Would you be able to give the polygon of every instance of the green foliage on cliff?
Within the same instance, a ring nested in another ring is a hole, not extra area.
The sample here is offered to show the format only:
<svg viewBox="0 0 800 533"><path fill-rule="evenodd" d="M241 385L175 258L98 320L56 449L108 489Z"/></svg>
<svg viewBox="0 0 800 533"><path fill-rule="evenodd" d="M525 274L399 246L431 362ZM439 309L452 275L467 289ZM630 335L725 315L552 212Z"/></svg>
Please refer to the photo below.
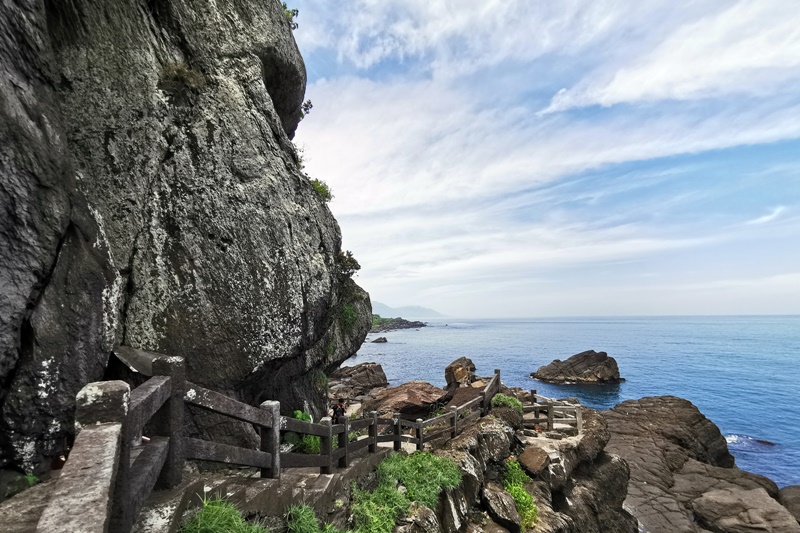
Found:
<svg viewBox="0 0 800 533"><path fill-rule="evenodd" d="M524 485L532 479L522 470L519 463L515 460L510 460L506 462L506 471L504 475L504 488L514 499L516 508L520 516L523 529L531 527L538 519L538 509L534 502L533 498L526 490Z"/></svg>
<svg viewBox="0 0 800 533"><path fill-rule="evenodd" d="M357 318L356 310L351 304L346 304L342 307L341 316L342 323L345 329L351 329L355 323Z"/></svg>
<svg viewBox="0 0 800 533"><path fill-rule="evenodd" d="M320 524L316 517L313 509L305 504L291 506L287 511L285 517L287 524L287 531L290 533L343 533L331 524Z"/></svg>
<svg viewBox="0 0 800 533"><path fill-rule="evenodd" d="M428 507L435 508L441 490L459 485L461 481L461 472L453 462L426 452L416 452L409 456L393 454L378 466L378 488L371 492L354 489L352 511L357 533L390 533L393 529L397 518L406 512L414 500ZM406 488L406 492L400 492L397 487L401 485Z"/></svg>
<svg viewBox="0 0 800 533"><path fill-rule="evenodd" d="M360 265L353 255L351 251L347 250L346 252L339 251L337 258L337 263L340 277L345 278L349 278L361 268Z"/></svg>
<svg viewBox="0 0 800 533"><path fill-rule="evenodd" d="M192 89L200 89L206 86L206 80L204 75L199 71L192 68L185 63L181 62L176 62L164 66L161 72L160 86L164 89L169 90L176 90L185 87Z"/></svg>
<svg viewBox="0 0 800 533"><path fill-rule="evenodd" d="M239 510L232 504L222 499L217 498L203 499L203 507L180 529L181 533L269 533L267 529L256 524L250 523L244 520Z"/></svg>
<svg viewBox="0 0 800 533"><path fill-rule="evenodd" d="M491 405L494 407L510 407L515 409L521 414L523 414L523 406L520 400L516 398L499 393L492 398Z"/></svg>
<svg viewBox="0 0 800 533"><path fill-rule="evenodd" d="M311 179L311 183L315 191L320 197L326 203L331 201L334 197L328 185L323 181L315 178Z"/></svg>
<svg viewBox="0 0 800 533"><path fill-rule="evenodd" d="M289 9L286 3L282 1L282 6L284 11L284 15L288 21L290 25L292 30L298 29L298 23L294 19L299 16L299 9Z"/></svg>

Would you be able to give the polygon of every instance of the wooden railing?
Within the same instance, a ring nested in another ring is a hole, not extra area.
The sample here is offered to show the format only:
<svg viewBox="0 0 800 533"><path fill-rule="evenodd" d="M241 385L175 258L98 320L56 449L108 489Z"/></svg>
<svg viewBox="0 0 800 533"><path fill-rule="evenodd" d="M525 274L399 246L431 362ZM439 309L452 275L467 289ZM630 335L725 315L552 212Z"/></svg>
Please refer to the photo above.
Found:
<svg viewBox="0 0 800 533"><path fill-rule="evenodd" d="M379 443L392 442L394 450L401 450L403 442L414 444L419 451L431 440L456 437L472 422L488 412L493 397L500 389L500 373L498 369L477 398L430 419L404 420L397 414L392 418L378 418L376 411L352 422L346 415L335 425L329 417L315 423L280 416L280 402L268 401L256 407L235 400L225 395L186 381L183 358L161 356L135 350L135 356L146 361L146 370L153 374L146 382L131 391L126 383L119 381L90 383L77 396L76 424L80 429L73 448L36 531L129 532L145 500L155 487L170 488L180 483L185 459L194 459L257 467L264 478L280 478L282 468L315 467L323 474L331 474L335 467L347 468L353 454L365 448L376 454ZM254 425L259 431L261 442L257 450L182 436L184 403ZM320 453L311 454L280 451L281 434L289 431L302 435L311 435L320 439ZM148 423L149 441L143 443L142 431ZM85 507L91 503L91 512L75 513L75 509ZM367 433L351 439L352 432ZM104 453L94 452L99 443ZM86 494L95 498L87 503Z"/></svg>
<svg viewBox="0 0 800 533"><path fill-rule="evenodd" d="M553 431L556 424L574 425L579 435L583 429L583 424L581 406L569 404L536 394L536 390L531 390L532 403L527 405L523 405L523 413L535 413L535 420L532 424L540 426L546 423L548 431Z"/></svg>

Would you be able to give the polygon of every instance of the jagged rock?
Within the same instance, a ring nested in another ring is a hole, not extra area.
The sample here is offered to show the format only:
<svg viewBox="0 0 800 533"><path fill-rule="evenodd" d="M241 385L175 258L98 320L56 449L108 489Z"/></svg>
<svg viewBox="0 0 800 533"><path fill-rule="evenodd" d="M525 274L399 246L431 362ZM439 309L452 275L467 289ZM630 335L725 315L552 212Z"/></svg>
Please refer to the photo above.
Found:
<svg viewBox="0 0 800 533"><path fill-rule="evenodd" d="M422 505L417 502L413 502L409 508L406 516L400 519L398 523L399 525L394 529L394 533L438 533L441 531L438 519L434 511L429 508Z"/></svg>
<svg viewBox="0 0 800 533"><path fill-rule="evenodd" d="M689 401L671 396L626 401L603 413L612 436L605 450L626 459L630 468L630 480L626 504L650 533L695 533L699 531L693 519L692 501L713 490L748 490L764 488L771 497L776 498L778 493L777 486L768 478L739 470L719 429Z"/></svg>
<svg viewBox="0 0 800 533"><path fill-rule="evenodd" d="M388 341L386 337L379 337L375 339L370 342L377 343L387 343Z"/></svg>
<svg viewBox="0 0 800 533"><path fill-rule="evenodd" d="M495 522L506 528L512 533L518 533L520 530L520 516L516 509L515 502L511 495L500 487L493 483L487 483L484 487L482 493L482 501L485 507Z"/></svg>
<svg viewBox="0 0 800 533"><path fill-rule="evenodd" d="M535 372L531 373L531 377L550 383L617 383L625 380L620 375L616 360L612 357L608 357L607 352L597 352L590 350L572 356L564 361L556 360L549 364L541 367Z"/></svg>
<svg viewBox="0 0 800 533"><path fill-rule="evenodd" d="M420 381L411 381L398 386L385 388L373 389L365 400L363 405L365 411L377 411L380 416L390 416L394 413L398 412L410 418L422 417L426 416L429 410L429 405L437 401L444 395L445 391L426 382Z"/></svg>
<svg viewBox="0 0 800 533"><path fill-rule="evenodd" d="M788 510L776 501L762 488L749 490L729 489L709 491L693 501L692 506L698 522L701 526L715 533L800 533L800 525Z"/></svg>
<svg viewBox="0 0 800 533"><path fill-rule="evenodd" d="M523 427L523 415L517 409L510 407L493 407L490 412L492 415L501 420L515 430L521 430Z"/></svg>
<svg viewBox="0 0 800 533"><path fill-rule="evenodd" d="M796 519L800 522L800 485L794 485L781 488L778 495L778 499L779 503L789 510Z"/></svg>
<svg viewBox="0 0 800 533"><path fill-rule="evenodd" d="M300 117L306 78L305 69L280 2L241 0L213 3L74 0L70 2L4 2L0 7L0 173L3 177L0 205L14 206L0 214L0 371L0 467L12 463L29 469L45 458L59 455L73 438L74 396L86 382L103 379L114 343L187 358L189 380L255 405L266 399L278 399L287 413L308 399L317 417L325 407L324 387L317 386L319 373L355 354L372 323L369 297L350 279L341 259L341 233L330 211L298 167L291 140Z"/></svg>
<svg viewBox="0 0 800 533"><path fill-rule="evenodd" d="M528 445L525 449L518 457L518 461L531 476L537 476L548 467L550 460L548 453L542 449L534 445Z"/></svg>
<svg viewBox="0 0 800 533"><path fill-rule="evenodd" d="M329 379L329 398L336 399L341 398L352 400L359 396L365 395L375 388L388 386L388 381L381 365L373 362L365 362L354 366L346 367L341 367L332 373Z"/></svg>
<svg viewBox="0 0 800 533"><path fill-rule="evenodd" d="M446 388L449 389L454 386L464 386L469 385L474 380L476 367L471 359L464 357L460 357L448 365L445 369Z"/></svg>

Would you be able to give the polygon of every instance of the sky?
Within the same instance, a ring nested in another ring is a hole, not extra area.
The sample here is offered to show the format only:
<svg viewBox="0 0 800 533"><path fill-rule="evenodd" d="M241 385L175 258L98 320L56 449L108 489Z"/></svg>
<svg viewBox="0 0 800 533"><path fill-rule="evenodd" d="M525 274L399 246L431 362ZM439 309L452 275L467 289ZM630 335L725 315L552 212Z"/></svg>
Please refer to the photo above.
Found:
<svg viewBox="0 0 800 533"><path fill-rule="evenodd" d="M300 11L295 36L309 72L306 95L315 106L299 127L294 143L303 150L307 175L327 182L335 195L329 206L341 225L344 249L352 250L362 267L355 280L376 300L392 306L423 305L453 317L485 317L753 314L799 314L800 306L800 10L785 0L722 1L495 0L306 0L288 2Z"/></svg>

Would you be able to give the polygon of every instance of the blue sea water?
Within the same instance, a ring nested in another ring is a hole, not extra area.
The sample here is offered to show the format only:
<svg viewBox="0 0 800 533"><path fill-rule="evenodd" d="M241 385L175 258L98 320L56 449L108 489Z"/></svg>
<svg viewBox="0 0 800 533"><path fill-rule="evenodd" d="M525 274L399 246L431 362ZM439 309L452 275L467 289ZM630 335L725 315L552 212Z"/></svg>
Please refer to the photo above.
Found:
<svg viewBox="0 0 800 533"><path fill-rule="evenodd" d="M798 403L800 372L800 316L728 317L543 318L539 319L479 320L429 319L428 327L380 334L390 341L382 344L368 342L378 335L371 334L358 353L344 364L351 365L366 361L381 362L391 385L417 379L444 386L444 367L461 355L473 359L479 375L489 375L499 367L505 385L537 390L540 394L552 397L577 396L586 405L599 409L607 409L622 401L657 395L674 395L690 400L721 429L740 468L770 477L780 486L800 484L800 410ZM588 349L607 352L617 360L624 383L610 386L549 385L529 378L529 374L540 366ZM762 444L756 440L767 440L775 445Z"/></svg>

